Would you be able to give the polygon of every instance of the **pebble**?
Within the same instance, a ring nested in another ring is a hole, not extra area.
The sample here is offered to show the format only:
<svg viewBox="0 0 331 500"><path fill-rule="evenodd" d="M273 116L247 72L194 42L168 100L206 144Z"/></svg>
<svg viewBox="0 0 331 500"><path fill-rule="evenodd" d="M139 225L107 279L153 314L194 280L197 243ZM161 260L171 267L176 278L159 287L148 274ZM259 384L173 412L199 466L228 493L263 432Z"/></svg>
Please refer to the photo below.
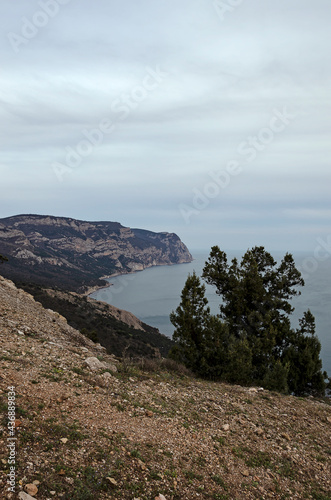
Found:
<svg viewBox="0 0 331 500"><path fill-rule="evenodd" d="M32 496L34 496L38 493L38 489L36 485L32 483L31 484L27 484L24 489L25 489L25 492Z"/></svg>
<svg viewBox="0 0 331 500"><path fill-rule="evenodd" d="M109 477L105 478L114 486L117 486L117 481L113 478Z"/></svg>
<svg viewBox="0 0 331 500"><path fill-rule="evenodd" d="M223 426L222 424L222 428L224 431L228 431L230 428L229 424L224 424Z"/></svg>
<svg viewBox="0 0 331 500"><path fill-rule="evenodd" d="M142 470L146 470L147 469L144 463L139 459L138 458L138 463L140 467Z"/></svg>
<svg viewBox="0 0 331 500"><path fill-rule="evenodd" d="M35 500L35 498L28 494L22 491L21 491L18 496L19 499L22 500Z"/></svg>

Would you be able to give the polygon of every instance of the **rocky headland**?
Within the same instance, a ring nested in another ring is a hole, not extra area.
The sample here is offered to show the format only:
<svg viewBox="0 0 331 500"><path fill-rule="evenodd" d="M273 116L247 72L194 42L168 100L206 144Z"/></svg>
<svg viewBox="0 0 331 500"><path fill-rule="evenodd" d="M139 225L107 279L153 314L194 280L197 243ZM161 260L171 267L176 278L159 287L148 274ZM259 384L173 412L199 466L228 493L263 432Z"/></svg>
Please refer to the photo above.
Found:
<svg viewBox="0 0 331 500"><path fill-rule="evenodd" d="M141 229L132 229L115 222L88 222L62 217L35 215L18 215L11 217L0 219L0 254L7 256L9 260L2 270L4 276L16 282L31 282L46 286L56 286L65 290L82 292L97 286L107 286L107 282L103 281L101 277L138 271L152 266L178 264L192 261L192 256L184 244L176 234L164 232L157 233Z"/></svg>

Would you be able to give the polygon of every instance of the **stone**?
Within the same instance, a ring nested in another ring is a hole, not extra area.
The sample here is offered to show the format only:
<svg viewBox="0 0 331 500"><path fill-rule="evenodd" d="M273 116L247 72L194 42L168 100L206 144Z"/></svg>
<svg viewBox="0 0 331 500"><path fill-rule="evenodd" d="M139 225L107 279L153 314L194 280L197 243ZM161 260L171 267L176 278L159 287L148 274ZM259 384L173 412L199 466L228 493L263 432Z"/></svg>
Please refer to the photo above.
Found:
<svg viewBox="0 0 331 500"><path fill-rule="evenodd" d="M24 489L25 489L25 492L32 496L34 496L38 493L38 489L36 485L32 483L30 485L30 483L26 485Z"/></svg>
<svg viewBox="0 0 331 500"><path fill-rule="evenodd" d="M101 361L99 359L95 357L90 357L85 359L85 363L89 368L92 371L99 371L104 369L108 369L113 372L117 372L117 367L114 365L109 364Z"/></svg>
<svg viewBox="0 0 331 500"><path fill-rule="evenodd" d="M245 477L249 477L250 474L248 470L246 469L242 471L242 475Z"/></svg>
<svg viewBox="0 0 331 500"><path fill-rule="evenodd" d="M106 350L106 348L99 343L96 343L94 347L95 348L99 350L107 351Z"/></svg>
<svg viewBox="0 0 331 500"><path fill-rule="evenodd" d="M111 364L107 363L107 369L113 372L114 373L116 373L118 371L116 365Z"/></svg>
<svg viewBox="0 0 331 500"><path fill-rule="evenodd" d="M222 424L222 428L224 431L228 431L230 428L229 424L224 424L223 426Z"/></svg>
<svg viewBox="0 0 331 500"><path fill-rule="evenodd" d="M163 496L165 495L159 494L159 496L154 498L156 499L154 500L165 500L167 499Z"/></svg>
<svg viewBox="0 0 331 500"><path fill-rule="evenodd" d="M64 444L66 444L68 442L68 438L61 438L60 441Z"/></svg>
<svg viewBox="0 0 331 500"><path fill-rule="evenodd" d="M106 365L95 357L90 357L85 359L85 363L92 371L96 371L101 370L106 368Z"/></svg>
<svg viewBox="0 0 331 500"><path fill-rule="evenodd" d="M117 486L117 481L113 478L109 477L105 478L114 486Z"/></svg>
<svg viewBox="0 0 331 500"><path fill-rule="evenodd" d="M139 465L142 470L146 470L147 468L144 463L145 462L142 462L139 458L137 461Z"/></svg>
<svg viewBox="0 0 331 500"><path fill-rule="evenodd" d="M27 493L26 493L22 491L21 491L18 496L19 499L22 500L36 500L36 499Z"/></svg>

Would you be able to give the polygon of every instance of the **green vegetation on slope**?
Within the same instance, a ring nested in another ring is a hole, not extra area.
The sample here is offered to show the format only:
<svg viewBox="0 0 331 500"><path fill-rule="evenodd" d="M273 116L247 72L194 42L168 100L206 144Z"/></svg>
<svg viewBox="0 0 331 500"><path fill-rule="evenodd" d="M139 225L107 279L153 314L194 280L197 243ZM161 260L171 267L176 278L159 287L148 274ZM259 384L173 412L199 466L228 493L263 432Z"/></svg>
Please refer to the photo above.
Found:
<svg viewBox="0 0 331 500"><path fill-rule="evenodd" d="M96 301L92 301L85 297L72 293L60 291L53 289L49 291L39 286L28 283L23 283L19 286L29 293L47 309L51 309L57 312L66 318L69 325L78 330L93 341L98 342L105 347L111 353L117 356L122 356L124 351L126 356L135 357L155 357L160 355L166 357L173 344L169 338L162 334L155 328L143 323L144 330L136 329L121 321L111 315L107 304Z"/></svg>
<svg viewBox="0 0 331 500"><path fill-rule="evenodd" d="M205 295L205 286L195 274L189 276L182 292L180 306L169 316L176 329L173 338L176 343L170 354L176 360L182 362L200 376L215 379L221 379L232 383L247 384L258 384L271 390L300 395L311 394L321 394L325 393L327 373L322 373L322 363L320 357L321 344L315 334L315 318L309 310L304 313L297 329L292 329L289 317L294 310L289 301L292 297L301 294L296 287L305 285L300 273L296 268L292 255L286 254L278 267L272 256L261 247L256 247L246 252L240 264L234 259L228 264L226 254L216 246L212 249L203 271L203 277L207 283L216 287L216 293L221 296L220 315L216 316L211 315Z"/></svg>

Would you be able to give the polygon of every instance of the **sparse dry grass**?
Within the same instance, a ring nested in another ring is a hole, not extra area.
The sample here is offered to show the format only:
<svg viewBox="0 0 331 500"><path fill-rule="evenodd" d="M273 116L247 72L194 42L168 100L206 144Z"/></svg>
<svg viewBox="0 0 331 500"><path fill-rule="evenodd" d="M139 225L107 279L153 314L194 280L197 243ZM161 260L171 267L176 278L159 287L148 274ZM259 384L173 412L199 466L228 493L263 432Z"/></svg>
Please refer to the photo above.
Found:
<svg viewBox="0 0 331 500"><path fill-rule="evenodd" d="M92 373L83 365L86 357L101 354L94 345L69 328L61 319L55 319L23 294L0 283L0 341L2 353L0 387L0 409L3 415L0 425L0 455L2 471L1 498L6 498L7 451L6 402L8 383L15 386L17 394L17 418L21 421L16 430L18 441L17 472L17 491L31 481L40 481L37 498L41 500L52 498L81 500L85 499L152 500L161 492L167 500L220 499L330 499L331 415L329 402L285 396L274 393L194 379L180 366L169 360L123 362L115 374ZM23 326L28 326L36 335L18 335ZM21 358L25 360L24 364L16 362ZM103 360L111 360L103 353Z"/></svg>

